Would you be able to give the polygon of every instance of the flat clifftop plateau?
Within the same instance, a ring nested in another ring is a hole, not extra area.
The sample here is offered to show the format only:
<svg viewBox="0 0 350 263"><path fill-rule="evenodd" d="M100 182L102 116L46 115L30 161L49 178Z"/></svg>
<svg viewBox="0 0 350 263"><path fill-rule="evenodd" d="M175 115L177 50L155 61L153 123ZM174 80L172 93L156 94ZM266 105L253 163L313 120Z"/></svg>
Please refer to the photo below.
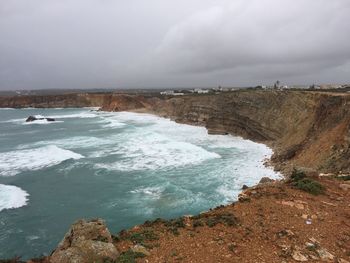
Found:
<svg viewBox="0 0 350 263"><path fill-rule="evenodd" d="M130 97L132 105L118 96L112 97L104 103L102 109L109 111L122 111L127 110L151 113L170 118L177 122L205 126L210 134L233 134L255 141L262 142L273 148L275 152L272 161L277 169L289 169L294 166L302 167L324 172L337 172L350 173L350 167L350 102L350 94L342 93L331 93L304 91L273 91L251 90L242 90L233 92L222 93L213 95L191 95L178 97L160 98Z"/></svg>

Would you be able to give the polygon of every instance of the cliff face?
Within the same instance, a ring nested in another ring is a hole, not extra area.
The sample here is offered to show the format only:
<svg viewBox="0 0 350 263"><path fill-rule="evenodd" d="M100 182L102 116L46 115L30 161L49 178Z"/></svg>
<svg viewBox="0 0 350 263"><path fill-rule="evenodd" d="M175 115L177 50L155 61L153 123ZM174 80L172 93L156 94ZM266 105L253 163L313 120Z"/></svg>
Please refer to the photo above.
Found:
<svg viewBox="0 0 350 263"><path fill-rule="evenodd" d="M212 95L185 96L166 99L150 99L142 98L138 105L134 100L132 104L119 103L120 99L113 98L103 106L103 110L129 110L144 111L170 118L180 123L205 126L209 133L223 134L228 133L241 136L248 139L265 143L273 147L275 153L272 159L274 163L282 168L296 166L306 167L325 172L350 172L350 164L349 160L350 154L350 95L340 94L294 91L267 91L243 90L235 92Z"/></svg>
<svg viewBox="0 0 350 263"><path fill-rule="evenodd" d="M4 97L0 97L0 107L17 108L34 107L39 108L74 107L99 107L105 103L106 95L104 94L65 94L63 95L57 95L35 96L26 96Z"/></svg>

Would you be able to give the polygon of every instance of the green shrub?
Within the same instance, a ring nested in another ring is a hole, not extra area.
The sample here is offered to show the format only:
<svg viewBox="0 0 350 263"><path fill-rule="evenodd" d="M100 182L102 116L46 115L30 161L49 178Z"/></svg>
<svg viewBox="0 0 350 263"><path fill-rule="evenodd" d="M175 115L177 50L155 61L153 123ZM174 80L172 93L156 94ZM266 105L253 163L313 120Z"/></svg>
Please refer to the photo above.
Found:
<svg viewBox="0 0 350 263"><path fill-rule="evenodd" d="M158 240L159 238L159 236L151 230L143 230L145 231L133 233L124 238L124 239L128 239L135 243L141 243L145 241L151 241Z"/></svg>
<svg viewBox="0 0 350 263"><path fill-rule="evenodd" d="M305 178L306 176L305 172L301 170L299 170L295 168L294 168L291 175L291 180L294 182L296 182Z"/></svg>
<svg viewBox="0 0 350 263"><path fill-rule="evenodd" d="M310 178L307 178L305 172L294 168L291 175L291 179L292 185L296 187L296 188L309 193L315 195L323 194L325 190L324 186L318 182Z"/></svg>
<svg viewBox="0 0 350 263"><path fill-rule="evenodd" d="M208 218L206 222L207 226L209 227L213 227L220 222L217 220L215 219L217 218Z"/></svg>
<svg viewBox="0 0 350 263"><path fill-rule="evenodd" d="M138 252L133 252L132 250L128 250L128 251L121 253L119 257L116 262L119 263L136 263L136 258L142 258L146 256L142 253Z"/></svg>
<svg viewBox="0 0 350 263"><path fill-rule="evenodd" d="M203 226L203 222L200 220L194 220L193 223L193 227L196 227L194 228L198 227Z"/></svg>
<svg viewBox="0 0 350 263"><path fill-rule="evenodd" d="M308 178L304 178L294 183L295 187L299 189L314 195L318 195L324 193L325 189L326 188L322 185L320 183Z"/></svg>
<svg viewBox="0 0 350 263"><path fill-rule="evenodd" d="M337 177L339 180L348 181L350 180L350 175L345 176Z"/></svg>
<svg viewBox="0 0 350 263"><path fill-rule="evenodd" d="M238 220L233 214L229 213L225 213L223 214L219 214L212 217L209 217L206 222L207 226L212 227L220 223L224 224L228 226L235 226L238 224Z"/></svg>

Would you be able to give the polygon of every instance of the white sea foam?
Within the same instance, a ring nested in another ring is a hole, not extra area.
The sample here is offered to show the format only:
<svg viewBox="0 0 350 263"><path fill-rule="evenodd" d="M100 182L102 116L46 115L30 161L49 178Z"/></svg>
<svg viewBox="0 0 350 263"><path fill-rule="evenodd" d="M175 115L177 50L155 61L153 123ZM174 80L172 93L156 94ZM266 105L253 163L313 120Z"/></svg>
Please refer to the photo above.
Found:
<svg viewBox="0 0 350 263"><path fill-rule="evenodd" d="M112 128L110 129L118 128L126 126L126 124L117 119L116 119L112 117L102 117L101 121L99 122L101 123L103 128Z"/></svg>
<svg viewBox="0 0 350 263"><path fill-rule="evenodd" d="M70 159L79 159L85 157L77 153L64 149L58 147L54 145L50 145L34 149L20 150L0 153L0 176L12 176L17 174L23 171L33 170L37 170L59 164L64 161Z"/></svg>
<svg viewBox="0 0 350 263"><path fill-rule="evenodd" d="M38 147L42 146L53 145L64 148L65 149L88 148L95 148L106 146L114 142L108 139L95 137L91 136L74 136L74 137L52 140L46 140L40 141L33 143L27 144L23 144L16 147L18 149L25 149Z"/></svg>
<svg viewBox="0 0 350 263"><path fill-rule="evenodd" d="M10 185L6 185L0 184L0 211L4 210L5 209L18 208L26 205L27 203L29 194L20 188L15 186Z"/></svg>
<svg viewBox="0 0 350 263"><path fill-rule="evenodd" d="M96 113L87 111L81 111L83 112L68 114L56 115L52 115L48 116L49 118L62 119L79 118L94 118L98 116Z"/></svg>
<svg viewBox="0 0 350 263"><path fill-rule="evenodd" d="M159 187L142 187L131 191L129 192L135 194L140 194L144 197L146 196L151 198L158 199L160 198L162 193L164 190L163 188Z"/></svg>
<svg viewBox="0 0 350 263"><path fill-rule="evenodd" d="M111 170L129 171L134 170L155 170L170 167L178 167L198 164L206 160L216 158L220 158L220 155L214 152L210 152L201 147L195 145L187 142L173 140L161 134L152 132L143 134L141 129L141 133L132 134L128 134L129 139L126 141L115 150L114 154L121 154L123 159L113 163L96 164L96 168L103 168Z"/></svg>

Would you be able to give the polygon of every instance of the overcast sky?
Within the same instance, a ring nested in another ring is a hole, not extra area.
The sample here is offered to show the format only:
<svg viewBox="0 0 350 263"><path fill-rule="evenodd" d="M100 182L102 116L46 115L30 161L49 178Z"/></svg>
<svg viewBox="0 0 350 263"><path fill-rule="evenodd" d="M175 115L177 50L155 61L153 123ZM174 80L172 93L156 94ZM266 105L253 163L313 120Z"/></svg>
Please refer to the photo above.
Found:
<svg viewBox="0 0 350 263"><path fill-rule="evenodd" d="M338 83L350 83L350 0L128 0L0 0L0 89L91 88L191 87L198 86L244 86L273 83L277 79L287 84Z"/></svg>

